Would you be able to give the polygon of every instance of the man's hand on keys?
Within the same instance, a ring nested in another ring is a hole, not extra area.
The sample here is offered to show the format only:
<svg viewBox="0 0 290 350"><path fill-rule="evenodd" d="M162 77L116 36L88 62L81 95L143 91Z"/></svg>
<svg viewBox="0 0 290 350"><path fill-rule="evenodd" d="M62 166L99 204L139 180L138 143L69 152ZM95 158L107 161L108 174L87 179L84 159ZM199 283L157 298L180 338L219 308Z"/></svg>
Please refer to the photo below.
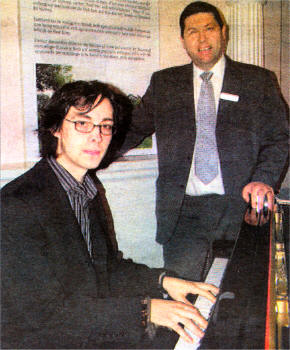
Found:
<svg viewBox="0 0 290 350"><path fill-rule="evenodd" d="M193 343L193 338L183 329L185 327L194 334L201 338L204 334L204 329L206 329L208 322L200 313L185 297L189 294L198 294L207 298L213 303L217 300L215 296L219 291L219 289L213 285L199 282L192 282L170 277L165 277L163 281L163 287L174 300L151 299L151 316L150 321L157 325L167 327L172 329L182 337L187 342Z"/></svg>

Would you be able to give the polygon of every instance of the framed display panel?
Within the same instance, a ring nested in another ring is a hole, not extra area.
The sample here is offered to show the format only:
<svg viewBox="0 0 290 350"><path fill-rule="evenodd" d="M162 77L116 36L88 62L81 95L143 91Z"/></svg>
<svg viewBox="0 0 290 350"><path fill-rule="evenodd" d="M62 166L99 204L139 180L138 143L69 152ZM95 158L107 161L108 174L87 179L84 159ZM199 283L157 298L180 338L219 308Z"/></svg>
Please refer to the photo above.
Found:
<svg viewBox="0 0 290 350"><path fill-rule="evenodd" d="M38 108L53 92L57 88L68 81L83 80L97 80L110 83L121 89L125 94L133 96L137 99L143 95L149 82L152 72L158 69L159 58L158 53L159 44L158 31L158 2L153 0L149 1L131 0L91 0L87 1L77 0L47 0L46 2L29 0L20 0L20 23L23 84L23 94L25 129L26 157L28 161L35 161L39 159L39 145L35 131L38 127ZM156 152L154 137L127 154L151 154Z"/></svg>

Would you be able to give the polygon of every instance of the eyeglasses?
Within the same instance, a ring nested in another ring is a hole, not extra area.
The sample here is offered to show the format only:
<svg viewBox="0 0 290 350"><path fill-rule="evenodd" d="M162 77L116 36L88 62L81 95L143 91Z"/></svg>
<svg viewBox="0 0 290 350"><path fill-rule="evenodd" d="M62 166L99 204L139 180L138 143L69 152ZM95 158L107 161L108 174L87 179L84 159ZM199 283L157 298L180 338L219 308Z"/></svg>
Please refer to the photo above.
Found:
<svg viewBox="0 0 290 350"><path fill-rule="evenodd" d="M88 133L92 132L95 127L98 127L100 131L101 134L106 136L113 135L115 132L116 131L114 126L110 124L101 124L97 125L89 121L74 121L67 119L63 119L74 124L75 126L75 130L81 133Z"/></svg>

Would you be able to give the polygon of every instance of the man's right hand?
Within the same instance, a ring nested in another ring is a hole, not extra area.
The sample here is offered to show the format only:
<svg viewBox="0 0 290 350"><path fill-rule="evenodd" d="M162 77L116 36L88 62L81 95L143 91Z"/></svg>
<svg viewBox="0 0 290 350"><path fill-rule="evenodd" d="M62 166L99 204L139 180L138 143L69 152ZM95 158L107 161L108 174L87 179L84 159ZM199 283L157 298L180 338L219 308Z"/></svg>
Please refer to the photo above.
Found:
<svg viewBox="0 0 290 350"><path fill-rule="evenodd" d="M170 328L180 335L184 340L190 343L193 343L193 339L184 329L181 325L183 325L194 334L201 338L204 334L203 329L207 327L208 323L201 315L199 311L192 305L181 302L169 300L155 299L151 299L151 308L150 321L157 325L166 327Z"/></svg>

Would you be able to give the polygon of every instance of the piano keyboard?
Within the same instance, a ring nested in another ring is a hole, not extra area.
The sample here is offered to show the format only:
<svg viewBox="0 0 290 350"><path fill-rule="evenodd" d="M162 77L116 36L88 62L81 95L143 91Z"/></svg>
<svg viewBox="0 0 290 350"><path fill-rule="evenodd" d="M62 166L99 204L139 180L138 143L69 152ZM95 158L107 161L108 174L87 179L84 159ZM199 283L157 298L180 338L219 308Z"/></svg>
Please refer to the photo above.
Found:
<svg viewBox="0 0 290 350"><path fill-rule="evenodd" d="M222 258L215 258L206 278L205 282L212 284L219 287L224 273L227 265L228 259ZM213 305L209 300L202 296L198 296L194 305L198 309L205 319L209 319L210 312ZM188 330L186 330L194 340L194 344L186 343L181 337L177 342L174 349L177 350L195 350L199 348L200 342L200 338L199 338L193 334Z"/></svg>

